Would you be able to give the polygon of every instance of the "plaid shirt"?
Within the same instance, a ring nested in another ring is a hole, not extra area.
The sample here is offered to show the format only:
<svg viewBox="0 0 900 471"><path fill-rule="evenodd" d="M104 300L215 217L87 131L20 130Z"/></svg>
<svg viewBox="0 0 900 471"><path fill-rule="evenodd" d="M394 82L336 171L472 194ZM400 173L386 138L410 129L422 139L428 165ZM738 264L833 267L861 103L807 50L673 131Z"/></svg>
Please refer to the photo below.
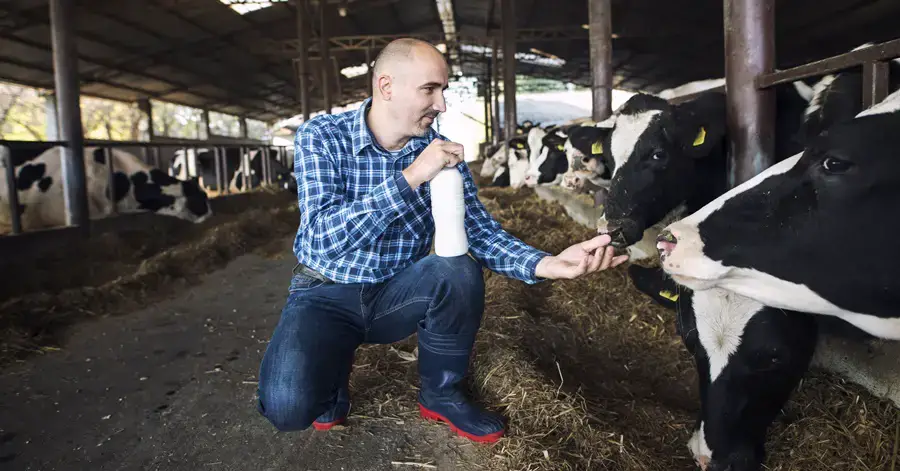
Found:
<svg viewBox="0 0 900 471"><path fill-rule="evenodd" d="M430 200L430 185L426 183L413 190L401 173L434 138L446 139L431 128L425 137L411 139L397 152L388 152L374 140L364 119L371 101L369 97L358 110L334 115L320 115L302 124L295 134L294 171L298 186L300 222L293 249L299 262L340 283L376 283L386 280L430 253L434 231ZM466 209L465 224L471 255L492 271L532 284L537 283L534 271L539 260L548 253L534 249L505 231L491 216L477 197L477 190L468 166L461 162L457 167L463 174Z"/></svg>

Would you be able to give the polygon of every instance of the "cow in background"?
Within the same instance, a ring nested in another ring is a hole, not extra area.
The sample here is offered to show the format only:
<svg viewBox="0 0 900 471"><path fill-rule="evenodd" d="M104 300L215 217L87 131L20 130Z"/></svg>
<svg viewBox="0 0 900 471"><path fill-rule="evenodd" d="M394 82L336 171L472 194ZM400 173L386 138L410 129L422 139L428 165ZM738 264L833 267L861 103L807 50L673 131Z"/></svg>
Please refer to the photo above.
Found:
<svg viewBox="0 0 900 471"><path fill-rule="evenodd" d="M206 194L194 179L182 180L172 177L162 170L150 166L134 155L118 149L105 149L97 147L85 147L85 173L88 201L89 217L93 219L105 217L111 214L115 204L115 212L130 213L147 211L199 223L207 219L212 213ZM66 226L61 163L61 147L56 146L46 150L36 157L15 167L16 188L23 231ZM11 220L6 182L2 180L0 184L0 232L10 232ZM107 162L107 155L111 156L114 171L111 188Z"/></svg>

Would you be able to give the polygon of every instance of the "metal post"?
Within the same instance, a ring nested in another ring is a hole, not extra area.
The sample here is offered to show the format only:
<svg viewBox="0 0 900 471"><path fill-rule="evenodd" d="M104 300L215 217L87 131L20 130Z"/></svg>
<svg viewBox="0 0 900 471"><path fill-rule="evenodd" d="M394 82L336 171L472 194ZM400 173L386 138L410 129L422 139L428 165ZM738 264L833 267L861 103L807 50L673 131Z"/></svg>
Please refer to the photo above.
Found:
<svg viewBox="0 0 900 471"><path fill-rule="evenodd" d="M248 128L246 120L246 117L242 116L240 117L239 118L239 122L240 134L241 138L246 139L248 138Z"/></svg>
<svg viewBox="0 0 900 471"><path fill-rule="evenodd" d="M270 150L268 146L261 147L261 152L260 156L263 160L262 161L262 165L263 179L264 185L268 185L271 183L269 166L270 160Z"/></svg>
<svg viewBox="0 0 900 471"><path fill-rule="evenodd" d="M515 68L516 70L516 24L513 0L502 0L501 7L502 13L503 49L504 83L504 98L505 138L509 139L515 136L517 125Z"/></svg>
<svg viewBox="0 0 900 471"><path fill-rule="evenodd" d="M493 102L492 113L493 145L499 144L502 134L502 130L500 126L499 87L499 60L498 51L499 43L496 37L492 37L491 45L492 51L491 65L492 85L492 92Z"/></svg>
<svg viewBox="0 0 900 471"><path fill-rule="evenodd" d="M210 114L209 110L205 109L204 108L202 118L205 124L206 134L206 138L209 139L212 134L211 130L210 119Z"/></svg>
<svg viewBox="0 0 900 471"><path fill-rule="evenodd" d="M340 106L343 98L342 88L341 84L341 80L340 67L336 58L332 56L332 60L334 69L334 76L335 80L337 104Z"/></svg>
<svg viewBox="0 0 900 471"><path fill-rule="evenodd" d="M160 160L161 162L160 153L160 149L157 145L154 149L153 157L154 165L156 168L160 168Z"/></svg>
<svg viewBox="0 0 900 471"><path fill-rule="evenodd" d="M249 191L250 187L250 163L249 159L247 155L247 148L242 146L238 149L240 149L240 163L242 170L242 178L243 190L244 192Z"/></svg>
<svg viewBox="0 0 900 471"><path fill-rule="evenodd" d="M724 10L727 113L727 123L731 149L728 162L728 186L733 187L753 177L774 163L775 89L756 89L755 78L760 74L774 71L775 46L774 41L774 0L725 0Z"/></svg>
<svg viewBox="0 0 900 471"><path fill-rule="evenodd" d="M484 108L484 125L485 133L484 142L486 143L491 142L491 134L493 130L491 126L491 87L492 83L491 76L491 68L490 61L485 50L484 58L486 67L483 84Z"/></svg>
<svg viewBox="0 0 900 471"><path fill-rule="evenodd" d="M44 101L44 106L46 117L46 137L48 141L55 141L59 140L59 128L57 112L57 102L55 94L51 91L47 91L46 93L40 93Z"/></svg>
<svg viewBox="0 0 900 471"><path fill-rule="evenodd" d="M590 56L590 61L592 80L592 119L598 122L608 118L612 112L611 106L612 98L612 49L611 0L589 0Z"/></svg>
<svg viewBox="0 0 900 471"><path fill-rule="evenodd" d="M873 63L865 63L863 66L863 107L867 109L887 97L888 93L889 65L887 62L875 62Z"/></svg>
<svg viewBox="0 0 900 471"><path fill-rule="evenodd" d="M214 165L215 178L216 190L218 194L223 194L223 186L222 182L223 178L222 165L222 158L220 154L220 147L213 147Z"/></svg>
<svg viewBox="0 0 900 471"><path fill-rule="evenodd" d="M367 47L365 54L367 69L366 75L367 81L367 96L373 96L373 78L372 57L372 49Z"/></svg>
<svg viewBox="0 0 900 471"><path fill-rule="evenodd" d="M320 46L320 54L321 60L319 61L322 77L322 85L324 104L324 110L326 114L331 114L332 103L330 77L329 71L330 69L329 64L331 63L326 24L326 20L325 13L327 5L325 2L319 2L320 36L319 34Z"/></svg>
<svg viewBox="0 0 900 471"><path fill-rule="evenodd" d="M307 20L308 13L307 0L294 0L297 14L296 17L298 37L300 54L298 58L298 72L299 78L298 85L299 89L298 96L301 103L301 110L304 122L309 119L311 111L311 106L309 94L309 65L308 61L309 37L309 30Z"/></svg>
<svg viewBox="0 0 900 471"><path fill-rule="evenodd" d="M152 106L149 99L140 99L137 101L138 107L140 111L147 115L148 130L147 128L148 141L153 141L155 136L153 115L152 110Z"/></svg>
<svg viewBox="0 0 900 471"><path fill-rule="evenodd" d="M80 109L76 43L72 22L75 16L74 0L49 0L51 29L52 53L54 68L54 79L57 98L60 138L68 144L61 149L61 169L63 177L64 202L66 217L66 225L82 227L86 235L89 230L89 218L84 159L84 141Z"/></svg>
<svg viewBox="0 0 900 471"><path fill-rule="evenodd" d="M115 171L112 152L110 148L103 148L102 151L106 161L109 195L111 206L110 214L117 214L117 203L115 197Z"/></svg>
<svg viewBox="0 0 900 471"><path fill-rule="evenodd" d="M18 199L17 188L15 177L15 170L11 156L11 148L4 146L0 146L0 165L4 166L8 196L7 194L11 221L11 234L20 234L22 230L20 208Z"/></svg>

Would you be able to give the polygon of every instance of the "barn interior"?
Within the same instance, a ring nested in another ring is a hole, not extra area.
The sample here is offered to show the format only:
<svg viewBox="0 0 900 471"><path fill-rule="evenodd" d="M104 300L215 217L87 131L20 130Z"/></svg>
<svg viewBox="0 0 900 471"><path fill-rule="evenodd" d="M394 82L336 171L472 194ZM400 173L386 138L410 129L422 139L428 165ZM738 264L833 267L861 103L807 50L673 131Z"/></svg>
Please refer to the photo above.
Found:
<svg viewBox="0 0 900 471"><path fill-rule="evenodd" d="M276 434L252 408L259 360L280 313L294 256L290 251L298 219L295 194L266 183L210 199L214 217L200 224L140 212L89 221L66 192L66 227L0 236L0 268L8 275L0 296L0 411L0 461L12 468L168 469L298 467L305 469L695 469L687 444L698 405L696 371L675 330L673 316L636 290L622 269L587 279L533 288L486 271L488 318L477 346L471 390L482 402L504 410L513 423L510 435L494 448L476 448L413 414L417 384L415 338L390 346L364 346L358 355L351 385L355 400L350 426L331 434ZM889 0L701 0L269 0L9 0L0 4L0 81L54 91L58 133L43 143L0 140L0 147L123 145L160 167L177 148L271 145L248 137L246 120L263 121L273 128L356 103L371 95L367 65L391 39L413 35L439 46L451 66L451 80L475 76L486 102L485 135L499 143L517 121L514 106L499 113L498 103L516 101L515 76L552 79L595 90L594 119L609 114L609 89L654 93L692 81L725 77L734 31L765 31L747 47L775 54L731 63L771 63L774 70L787 70L842 55L865 43L882 44L874 61L900 57L900 2ZM897 346L892 342L872 341L844 345L842 373L821 365L809 372L768 435L767 470L895 469L900 458ZM571 215L592 209L577 198L522 189L490 189L482 179L481 199L509 233L552 252L595 233ZM146 142L79 141L78 97L96 97L138 104L151 124ZM241 138L175 139L153 135L151 99L236 116L243 124ZM773 20L766 28L734 11L767 11ZM277 159L290 167L291 146L282 146ZM4 162L9 189L15 184L11 159ZM515 47L515 61L504 61L508 48Z"/></svg>

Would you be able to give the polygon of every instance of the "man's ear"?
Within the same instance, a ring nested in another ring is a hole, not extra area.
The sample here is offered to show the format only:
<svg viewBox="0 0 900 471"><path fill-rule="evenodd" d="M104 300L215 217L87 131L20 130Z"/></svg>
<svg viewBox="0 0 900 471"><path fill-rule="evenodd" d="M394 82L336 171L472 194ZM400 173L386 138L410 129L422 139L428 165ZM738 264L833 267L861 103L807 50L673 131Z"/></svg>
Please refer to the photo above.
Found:
<svg viewBox="0 0 900 471"><path fill-rule="evenodd" d="M392 78L388 75L384 74L377 77L376 82L376 88L381 92L382 98L386 101L390 101L392 94Z"/></svg>

